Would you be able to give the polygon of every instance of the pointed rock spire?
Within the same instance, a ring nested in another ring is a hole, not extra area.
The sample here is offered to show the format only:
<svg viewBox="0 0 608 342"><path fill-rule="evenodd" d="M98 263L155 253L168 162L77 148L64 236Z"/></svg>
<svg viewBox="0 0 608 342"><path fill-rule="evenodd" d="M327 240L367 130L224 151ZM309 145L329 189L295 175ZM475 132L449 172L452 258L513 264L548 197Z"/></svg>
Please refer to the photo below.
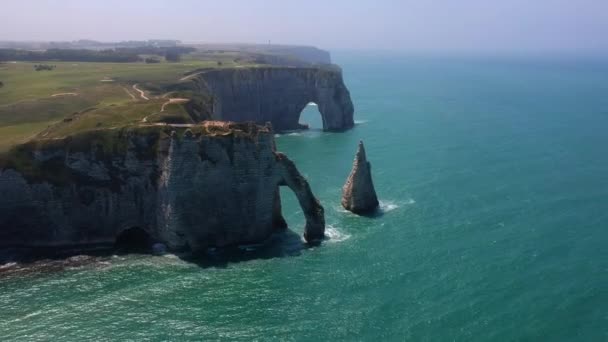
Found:
<svg viewBox="0 0 608 342"><path fill-rule="evenodd" d="M352 170L343 188L342 202L342 206L346 209L356 214L362 215L374 213L378 209L379 204L372 180L371 171L371 165L367 160L364 145L360 140L358 149L355 158Z"/></svg>

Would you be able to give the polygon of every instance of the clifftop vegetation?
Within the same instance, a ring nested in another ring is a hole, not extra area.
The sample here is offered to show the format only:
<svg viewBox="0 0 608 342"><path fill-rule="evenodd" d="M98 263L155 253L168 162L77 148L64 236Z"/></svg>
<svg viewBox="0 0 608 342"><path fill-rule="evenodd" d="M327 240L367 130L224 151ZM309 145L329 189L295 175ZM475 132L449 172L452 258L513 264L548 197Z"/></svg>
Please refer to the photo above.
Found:
<svg viewBox="0 0 608 342"><path fill-rule="evenodd" d="M58 138L48 138L38 137L23 144L15 145L8 150L0 154L0 169L12 169L18 171L32 182L47 181L56 184L67 184L76 177L65 165L65 155L77 153L94 153L96 160L107 164L108 168L112 168L112 159L125 157L130 145L140 160L156 158L160 140L169 138L175 133L180 140L187 136L234 137L239 138L254 139L260 134L268 134L272 132L271 126L260 126L249 123L233 123L214 121L210 121L196 125L175 127L167 125L128 125L116 128L75 132L71 135ZM35 159L34 155L40 156Z"/></svg>
<svg viewBox="0 0 608 342"><path fill-rule="evenodd" d="M0 61L58 61L81 62L109 62L120 63L137 62L142 60L141 55L154 55L163 56L172 61L179 61L181 55L195 51L195 48L183 47L164 47L145 46L141 47L108 49L102 50L74 49L49 49L44 51L40 51L13 49L0 49Z"/></svg>
<svg viewBox="0 0 608 342"><path fill-rule="evenodd" d="M192 75L205 70L236 68L293 66L299 63L306 63L289 54L287 47L279 54L268 53L268 47L238 46L207 46L185 47L176 42L157 41L143 42L127 42L114 44L83 41L74 43L44 45L48 50L23 50L29 46L14 45L0 50L0 70L2 77L0 84L0 151L6 151L12 146L34 138L41 139L65 137L82 131L106 129L113 129L124 126L160 123L189 124L209 119L212 97L196 91ZM81 49L92 45L99 49Z"/></svg>

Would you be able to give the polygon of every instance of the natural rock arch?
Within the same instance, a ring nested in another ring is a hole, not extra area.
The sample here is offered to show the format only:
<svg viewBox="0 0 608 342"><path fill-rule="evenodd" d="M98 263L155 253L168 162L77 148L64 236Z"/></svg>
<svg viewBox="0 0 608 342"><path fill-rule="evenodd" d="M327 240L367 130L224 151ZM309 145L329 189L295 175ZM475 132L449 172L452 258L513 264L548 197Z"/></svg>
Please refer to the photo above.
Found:
<svg viewBox="0 0 608 342"><path fill-rule="evenodd" d="M326 123L322 122L324 117L322 116L319 110L318 104L314 102L310 102L305 105L300 112L300 114L298 117L298 124L301 129L322 129Z"/></svg>
<svg viewBox="0 0 608 342"><path fill-rule="evenodd" d="M325 228L325 224L324 209L318 200L313 194L307 181L300 173L297 169L294 163L283 154L277 152L277 161L279 165L278 171L279 181L279 185L288 187L293 191L297 198L300 206L305 216L306 222L304 233L304 237L308 242L312 242L320 240L324 238ZM282 223L285 220L281 217ZM280 212L280 203L278 206ZM275 211L277 206L275 203ZM279 197L276 198L280 201Z"/></svg>
<svg viewBox="0 0 608 342"><path fill-rule="evenodd" d="M81 246L85 249L93 243L109 247L144 247L147 253L153 244L163 243L168 250L179 251L205 252L209 247L218 248L262 242L286 226L280 211L279 186L288 186L295 192L307 219L304 237L311 242L324 238L324 210L311 191L310 186L287 157L276 151L272 128L240 123L207 122L186 128L154 126L91 132L66 138L25 144L7 154L10 158L0 160L0 216L0 248L55 248ZM54 173L41 172L52 166ZM17 165L14 160L29 162ZM100 147L100 141L107 145Z"/></svg>
<svg viewBox="0 0 608 342"><path fill-rule="evenodd" d="M349 92L343 81L341 70L336 67L304 68L270 67L264 68L221 69L202 72L194 78L198 91L211 98L211 119L236 122L251 121L261 124L271 122L274 129L279 131L299 129L299 115L309 102L315 102L322 117L323 129L327 131L341 131L352 128L354 124L353 114L354 109Z"/></svg>

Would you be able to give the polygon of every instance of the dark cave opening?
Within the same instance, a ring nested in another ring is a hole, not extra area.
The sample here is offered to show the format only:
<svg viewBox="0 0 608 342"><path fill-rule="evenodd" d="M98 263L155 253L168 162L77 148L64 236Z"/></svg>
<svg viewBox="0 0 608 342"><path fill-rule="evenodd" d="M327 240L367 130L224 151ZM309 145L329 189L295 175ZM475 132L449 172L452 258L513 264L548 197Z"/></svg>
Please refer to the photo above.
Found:
<svg viewBox="0 0 608 342"><path fill-rule="evenodd" d="M118 252L125 253L138 252L142 253L146 252L150 252L153 241L149 233L148 233L143 229L139 227L133 227L122 231L117 237L114 247Z"/></svg>

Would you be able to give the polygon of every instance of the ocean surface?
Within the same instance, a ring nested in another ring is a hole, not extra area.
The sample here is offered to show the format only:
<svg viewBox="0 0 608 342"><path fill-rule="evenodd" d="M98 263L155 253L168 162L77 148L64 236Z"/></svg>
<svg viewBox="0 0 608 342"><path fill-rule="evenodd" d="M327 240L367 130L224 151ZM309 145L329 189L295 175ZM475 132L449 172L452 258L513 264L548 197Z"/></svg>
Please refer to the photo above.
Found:
<svg viewBox="0 0 608 342"><path fill-rule="evenodd" d="M266 247L249 246L238 253L218 253L199 263L186 262L175 256L141 256L73 257L69 262L49 261L23 268L9 263L0 274L0 341L208 340L387 341L608 341L608 63L570 59L429 58L359 53L336 53L333 59L341 65L356 108L356 128L344 133L323 133L317 107L310 105L300 119L311 124L312 130L277 135L277 146L295 161L325 207L329 238L319 247L305 248L300 238L305 221L292 193L282 189L284 214L293 232L279 235ZM341 209L341 187L349 173L359 139L365 142L383 214L373 218L358 217Z"/></svg>

